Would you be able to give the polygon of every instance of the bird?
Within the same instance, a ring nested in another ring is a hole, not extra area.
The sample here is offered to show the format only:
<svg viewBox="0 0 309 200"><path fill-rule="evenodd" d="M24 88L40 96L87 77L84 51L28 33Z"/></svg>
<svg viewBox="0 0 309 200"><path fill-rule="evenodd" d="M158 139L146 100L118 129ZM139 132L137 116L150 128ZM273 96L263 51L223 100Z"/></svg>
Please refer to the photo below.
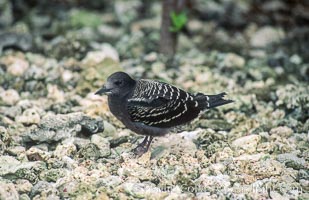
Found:
<svg viewBox="0 0 309 200"><path fill-rule="evenodd" d="M233 102L233 100L225 99L224 98L226 94L225 92L215 95L208 95L201 93L192 94L170 84L155 80L147 79L134 80L127 73L119 71L110 75L105 83L95 94L100 95L106 94L108 97L108 105L112 114L125 125L125 127L138 134L145 136L144 140L133 149L134 153L139 156L147 152L154 137L159 136L163 136L169 132L172 128L188 123L199 116L202 111L206 110Z"/></svg>

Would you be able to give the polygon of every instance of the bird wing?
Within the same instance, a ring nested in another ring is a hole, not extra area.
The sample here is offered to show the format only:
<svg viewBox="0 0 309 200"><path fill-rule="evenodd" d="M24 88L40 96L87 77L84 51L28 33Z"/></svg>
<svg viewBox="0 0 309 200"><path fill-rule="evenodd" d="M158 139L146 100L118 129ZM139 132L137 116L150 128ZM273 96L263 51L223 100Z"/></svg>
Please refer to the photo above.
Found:
<svg viewBox="0 0 309 200"><path fill-rule="evenodd" d="M166 128L172 127L186 122L191 120L197 116L199 112L196 108L192 114L192 108L197 107L192 95L186 92L171 85L164 83L156 81L148 80L140 80L137 85L131 98L128 99L128 103L127 108L132 121L137 122L143 123L150 126Z"/></svg>

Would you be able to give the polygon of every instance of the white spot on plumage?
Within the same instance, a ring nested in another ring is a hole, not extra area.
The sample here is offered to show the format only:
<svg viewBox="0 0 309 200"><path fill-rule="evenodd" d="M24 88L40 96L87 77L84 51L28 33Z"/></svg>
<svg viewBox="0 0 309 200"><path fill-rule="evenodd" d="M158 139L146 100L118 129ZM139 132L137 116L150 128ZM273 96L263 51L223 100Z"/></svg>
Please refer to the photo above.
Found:
<svg viewBox="0 0 309 200"><path fill-rule="evenodd" d="M180 106L182 102L180 100L177 105L172 109L175 110Z"/></svg>
<svg viewBox="0 0 309 200"><path fill-rule="evenodd" d="M185 113L187 110L187 106L188 105L184 104L185 109L184 109L183 113Z"/></svg>
<svg viewBox="0 0 309 200"><path fill-rule="evenodd" d="M170 99L172 99L174 91L172 86L169 85L170 91Z"/></svg>
<svg viewBox="0 0 309 200"><path fill-rule="evenodd" d="M150 96L152 91L153 91L153 84L146 83L148 84L144 84L146 85L145 92L148 90L147 96Z"/></svg>
<svg viewBox="0 0 309 200"><path fill-rule="evenodd" d="M185 101L188 101L189 97L189 93L186 92L186 97Z"/></svg>
<svg viewBox="0 0 309 200"><path fill-rule="evenodd" d="M180 91L178 87L177 90L177 95L176 99L179 99L180 95Z"/></svg>
<svg viewBox="0 0 309 200"><path fill-rule="evenodd" d="M180 105L184 105L184 109L181 112L174 116L170 118L165 118L161 120L154 122L150 122L152 123L148 125L150 125L163 123L170 122L170 121L180 117L181 116L186 112L188 111L187 104L186 106L185 102L181 101L183 102L179 102L177 106L179 107ZM175 110L178 108L174 109ZM166 114L165 112L164 114Z"/></svg>
<svg viewBox="0 0 309 200"><path fill-rule="evenodd" d="M162 96L165 97L166 94L165 90L165 86L163 86L163 92Z"/></svg>

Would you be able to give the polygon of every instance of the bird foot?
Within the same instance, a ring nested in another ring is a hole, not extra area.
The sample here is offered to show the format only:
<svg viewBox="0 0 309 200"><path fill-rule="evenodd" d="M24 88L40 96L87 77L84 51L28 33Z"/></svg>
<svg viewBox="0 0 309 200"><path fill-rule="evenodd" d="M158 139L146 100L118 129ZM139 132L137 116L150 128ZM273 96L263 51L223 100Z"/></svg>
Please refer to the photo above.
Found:
<svg viewBox="0 0 309 200"><path fill-rule="evenodd" d="M133 149L133 153L138 156L140 156L147 152L152 141L153 137L151 136L146 136L142 143L138 144L138 146L137 147Z"/></svg>
<svg viewBox="0 0 309 200"><path fill-rule="evenodd" d="M148 151L148 148L146 146L142 146L138 145L137 147L133 149L133 153L137 156L141 156Z"/></svg>

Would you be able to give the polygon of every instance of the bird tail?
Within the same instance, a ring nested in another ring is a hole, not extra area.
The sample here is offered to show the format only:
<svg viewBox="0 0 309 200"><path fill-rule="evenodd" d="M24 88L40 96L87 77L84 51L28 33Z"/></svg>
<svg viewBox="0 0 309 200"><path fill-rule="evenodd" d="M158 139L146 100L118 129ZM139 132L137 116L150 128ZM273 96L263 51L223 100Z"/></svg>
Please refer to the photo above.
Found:
<svg viewBox="0 0 309 200"><path fill-rule="evenodd" d="M230 103L234 102L233 100L225 99L224 98L226 94L224 91L223 93L222 93L215 95L205 95L201 93L199 93L196 95L196 99L199 103L202 109L207 109L216 107Z"/></svg>

